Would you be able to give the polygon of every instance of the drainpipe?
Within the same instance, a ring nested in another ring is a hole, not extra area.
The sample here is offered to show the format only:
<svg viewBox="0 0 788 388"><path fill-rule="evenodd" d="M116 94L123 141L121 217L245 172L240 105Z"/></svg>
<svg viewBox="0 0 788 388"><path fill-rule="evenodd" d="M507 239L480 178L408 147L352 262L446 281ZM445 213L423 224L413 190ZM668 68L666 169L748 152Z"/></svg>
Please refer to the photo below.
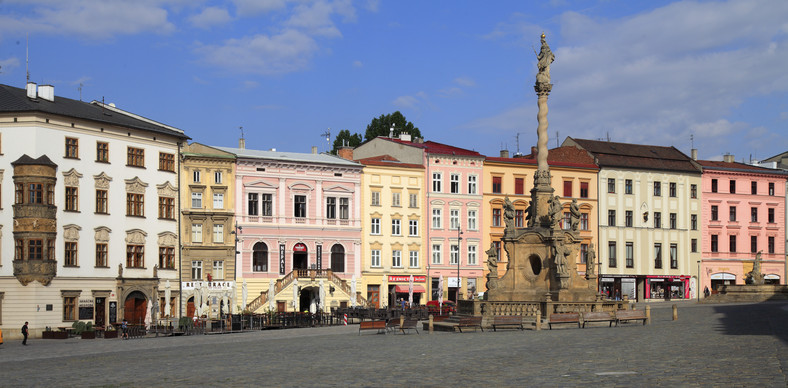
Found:
<svg viewBox="0 0 788 388"><path fill-rule="evenodd" d="M178 156L177 177L178 181L177 190L177 208L179 212L177 222L178 234L177 232L178 255L179 268L178 269L179 291L178 302L178 311L179 322L183 315L183 283L182 279L183 275L182 271L183 263L182 255L183 255L181 239L181 222L182 218L181 205L181 170L182 152L181 148L183 143L179 142L177 143L178 151ZM169 301L165 302L169 304Z"/></svg>

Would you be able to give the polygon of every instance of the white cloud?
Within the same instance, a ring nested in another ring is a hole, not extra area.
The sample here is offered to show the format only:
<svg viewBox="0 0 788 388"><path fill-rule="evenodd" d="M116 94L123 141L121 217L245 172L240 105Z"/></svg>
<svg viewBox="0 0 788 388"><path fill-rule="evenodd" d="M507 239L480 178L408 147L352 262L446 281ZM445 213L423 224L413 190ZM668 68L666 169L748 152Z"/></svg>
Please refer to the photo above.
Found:
<svg viewBox="0 0 788 388"><path fill-rule="evenodd" d="M356 61L353 61L353 67L360 68L364 66L362 62L363 61L358 60L354 60Z"/></svg>
<svg viewBox="0 0 788 388"><path fill-rule="evenodd" d="M109 39L117 35L128 35L151 32L167 34L176 28L168 19L168 12L161 1L80 0L74 1L52 1L40 0L25 2L13 9L26 9L31 16L22 16L7 14L0 16L0 32L26 32L65 35L74 35L93 40Z"/></svg>
<svg viewBox="0 0 788 388"><path fill-rule="evenodd" d="M429 104L426 92L420 91L413 95L407 95L398 97L391 103L396 107L404 109L412 109L416 110L420 108L423 104Z"/></svg>
<svg viewBox="0 0 788 388"><path fill-rule="evenodd" d="M563 135L594 139L610 136L615 141L661 144L689 145L690 134L694 135L696 144L707 148L729 142L732 136L741 136L755 124L725 119L749 97L788 91L788 73L784 70L788 59L788 41L783 30L788 9L788 2L734 1L724 2L678 2L646 12L613 20L602 20L571 12L563 13L560 20L560 45L551 47L557 56L551 70L553 89L549 99L551 137L558 131ZM535 128L536 96L532 95L522 106L509 109L493 117L478 120L468 125L481 130L522 128L523 121ZM533 26L523 22L521 27L496 28L490 36L501 37L500 31L527 31ZM534 42L539 34L524 37Z"/></svg>
<svg viewBox="0 0 788 388"><path fill-rule="evenodd" d="M471 87L476 85L474 80L471 78L467 76L462 76L454 79L453 82L458 85L467 87Z"/></svg>
<svg viewBox="0 0 788 388"><path fill-rule="evenodd" d="M215 7L207 7L198 14L192 15L188 20L196 27L206 29L218 25L222 25L231 21L232 19L227 10L223 8Z"/></svg>
<svg viewBox="0 0 788 388"><path fill-rule="evenodd" d="M0 73L6 73L10 71L19 66L20 62L17 57L12 57L10 58L4 59L0 59Z"/></svg>
<svg viewBox="0 0 788 388"><path fill-rule="evenodd" d="M202 57L204 62L222 68L249 73L264 74L281 74L301 70L307 67L308 63L317 47L316 43L313 38L299 31L291 29L275 35L266 35L262 34L238 39L231 39L226 41L221 45L200 45L194 50Z"/></svg>
<svg viewBox="0 0 788 388"><path fill-rule="evenodd" d="M286 0L232 0L235 5L237 14L241 16L253 16L261 13L265 13L286 8Z"/></svg>

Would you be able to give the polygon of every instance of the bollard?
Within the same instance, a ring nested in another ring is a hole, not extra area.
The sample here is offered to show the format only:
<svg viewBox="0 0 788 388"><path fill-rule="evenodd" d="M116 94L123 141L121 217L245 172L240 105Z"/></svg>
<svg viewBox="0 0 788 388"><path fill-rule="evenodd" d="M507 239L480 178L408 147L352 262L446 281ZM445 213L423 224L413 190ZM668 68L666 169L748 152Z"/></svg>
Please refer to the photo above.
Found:
<svg viewBox="0 0 788 388"><path fill-rule="evenodd" d="M645 308L646 322L647 324L651 324L651 309L649 305L648 304Z"/></svg>
<svg viewBox="0 0 788 388"><path fill-rule="evenodd" d="M400 327L401 329L404 324L404 315L401 315L399 321L399 322Z"/></svg>
<svg viewBox="0 0 788 388"><path fill-rule="evenodd" d="M672 320L675 321L678 319L677 310L677 306L678 305L674 304L672 306L672 311L673 315L672 316Z"/></svg>
<svg viewBox="0 0 788 388"><path fill-rule="evenodd" d="M542 321L540 308L537 308L536 313L536 331L540 331L541 329L541 325Z"/></svg>
<svg viewBox="0 0 788 388"><path fill-rule="evenodd" d="M432 334L434 329L434 327L433 322L434 318L432 314L430 314L428 318L429 320L428 329L429 327L429 333Z"/></svg>
<svg viewBox="0 0 788 388"><path fill-rule="evenodd" d="M348 319L347 314L344 314L343 321L343 325L346 326L348 325Z"/></svg>

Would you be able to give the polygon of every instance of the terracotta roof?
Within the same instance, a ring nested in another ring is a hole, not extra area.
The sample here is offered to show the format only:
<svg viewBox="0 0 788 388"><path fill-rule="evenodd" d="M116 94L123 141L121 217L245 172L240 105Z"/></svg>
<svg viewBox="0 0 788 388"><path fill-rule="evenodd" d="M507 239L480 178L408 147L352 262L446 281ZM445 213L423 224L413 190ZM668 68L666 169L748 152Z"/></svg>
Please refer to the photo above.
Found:
<svg viewBox="0 0 788 388"><path fill-rule="evenodd" d="M598 169L599 167L594 163L594 159L586 151L573 146L563 146L548 150L548 164L552 166L559 166L580 167L593 168ZM532 160L536 163L536 156L532 153L523 157ZM524 159L522 158L514 158L517 159Z"/></svg>
<svg viewBox="0 0 788 388"><path fill-rule="evenodd" d="M569 138L566 143L570 144L573 142L592 154L600 167L622 167L636 169L657 170L700 173L701 169L692 159L674 147L634 144Z"/></svg>
<svg viewBox="0 0 788 388"><path fill-rule="evenodd" d="M484 156L478 152L444 144L431 141L427 141L423 143L416 143L409 141L404 141L399 139L380 136L379 138L402 144L424 149L428 153L432 154L451 155L467 156L484 158Z"/></svg>
<svg viewBox="0 0 788 388"><path fill-rule="evenodd" d="M364 165L375 166L394 167L424 169L423 165L415 164L402 163L397 159L389 155L383 155L363 159L355 160L355 161Z"/></svg>
<svg viewBox="0 0 788 388"><path fill-rule="evenodd" d="M45 165L54 167L58 166L53 162L45 155L39 157L34 159L26 154L24 154L15 161L11 163L12 166L21 165Z"/></svg>
<svg viewBox="0 0 788 388"><path fill-rule="evenodd" d="M701 165L703 169L732 171L767 174L782 175L788 175L788 173L781 170L767 168L736 162L711 161L709 160L698 160L697 163Z"/></svg>

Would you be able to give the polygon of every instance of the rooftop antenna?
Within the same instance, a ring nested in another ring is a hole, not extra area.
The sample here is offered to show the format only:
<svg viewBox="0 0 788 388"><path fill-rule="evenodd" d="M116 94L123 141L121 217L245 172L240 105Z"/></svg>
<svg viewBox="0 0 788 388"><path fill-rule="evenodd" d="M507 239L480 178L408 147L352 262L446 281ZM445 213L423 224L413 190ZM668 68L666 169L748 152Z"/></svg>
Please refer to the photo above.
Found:
<svg viewBox="0 0 788 388"><path fill-rule="evenodd" d="M694 149L694 135L692 134L690 135L691 145L691 149Z"/></svg>
<svg viewBox="0 0 788 388"><path fill-rule="evenodd" d="M241 139L244 139L244 133L243 126L239 126L239 128L241 135Z"/></svg>
<svg viewBox="0 0 788 388"><path fill-rule="evenodd" d="M560 146L559 141L559 136L560 132L558 131L556 131L556 147L559 147Z"/></svg>
<svg viewBox="0 0 788 388"><path fill-rule="evenodd" d="M26 83L29 83L30 79L29 66L29 33L26 33Z"/></svg>
<svg viewBox="0 0 788 388"><path fill-rule="evenodd" d="M82 93L83 83L80 83L78 89L79 91L80 101L82 101Z"/></svg>
<svg viewBox="0 0 788 388"><path fill-rule="evenodd" d="M325 136L326 138L327 145L328 149L326 150L330 150L330 127L320 136Z"/></svg>

